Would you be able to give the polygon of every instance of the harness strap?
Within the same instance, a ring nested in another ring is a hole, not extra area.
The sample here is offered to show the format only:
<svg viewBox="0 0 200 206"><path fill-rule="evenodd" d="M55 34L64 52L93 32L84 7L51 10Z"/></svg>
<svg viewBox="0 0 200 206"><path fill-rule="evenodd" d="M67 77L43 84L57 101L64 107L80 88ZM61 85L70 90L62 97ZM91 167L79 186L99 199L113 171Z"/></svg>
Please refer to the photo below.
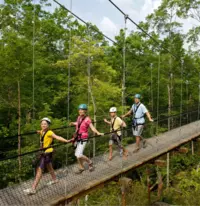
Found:
<svg viewBox="0 0 200 206"><path fill-rule="evenodd" d="M43 149L44 138L46 134L49 130L47 130L41 137L40 142L41 146L40 144L41 149Z"/></svg>
<svg viewBox="0 0 200 206"><path fill-rule="evenodd" d="M117 117L115 117L111 126L112 132L114 131L114 127L115 121Z"/></svg>
<svg viewBox="0 0 200 206"><path fill-rule="evenodd" d="M87 116L84 116L80 122L78 124L78 128L76 132L76 138L80 137L80 140L82 135L83 134L79 134L79 131L81 126L83 122Z"/></svg>

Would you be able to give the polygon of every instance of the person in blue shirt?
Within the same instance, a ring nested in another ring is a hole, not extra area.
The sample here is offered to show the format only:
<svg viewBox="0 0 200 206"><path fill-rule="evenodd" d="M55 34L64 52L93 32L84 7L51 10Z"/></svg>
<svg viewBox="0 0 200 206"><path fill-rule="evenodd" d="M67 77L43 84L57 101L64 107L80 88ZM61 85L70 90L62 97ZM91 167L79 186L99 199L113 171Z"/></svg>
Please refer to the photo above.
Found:
<svg viewBox="0 0 200 206"><path fill-rule="evenodd" d="M146 141L142 138L142 133L144 128L145 120L145 114L151 123L152 121L153 123L153 119L152 119L150 114L145 106L145 105L140 102L141 96L140 94L136 94L134 97L134 102L135 102L132 106L130 110L125 114L120 117L124 118L131 115L132 113L133 117L133 129L132 127L133 132L133 136L137 137L136 138L136 149L133 151L136 152L140 149L140 143L142 139L143 147L145 147L145 146Z"/></svg>

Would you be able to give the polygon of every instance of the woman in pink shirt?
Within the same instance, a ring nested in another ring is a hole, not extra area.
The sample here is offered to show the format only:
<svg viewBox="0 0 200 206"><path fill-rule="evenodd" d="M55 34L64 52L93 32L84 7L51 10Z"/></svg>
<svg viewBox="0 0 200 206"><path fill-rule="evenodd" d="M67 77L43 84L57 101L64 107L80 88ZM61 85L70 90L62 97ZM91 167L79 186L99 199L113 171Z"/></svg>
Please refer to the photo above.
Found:
<svg viewBox="0 0 200 206"><path fill-rule="evenodd" d="M88 132L89 128L95 133L98 135L103 135L103 134L97 131L95 127L94 127L90 118L90 117L87 116L87 105L85 104L80 104L78 108L79 115L76 122L72 122L71 125L75 125L76 127L76 132L75 137L70 141L74 141L76 142L76 146L75 155L77 157L78 165L79 163L79 168L77 172L75 173L79 174L83 172L84 171L84 167L83 162L85 161L88 163L89 167L89 171L93 171L93 164L91 160L86 156L83 153L88 140Z"/></svg>

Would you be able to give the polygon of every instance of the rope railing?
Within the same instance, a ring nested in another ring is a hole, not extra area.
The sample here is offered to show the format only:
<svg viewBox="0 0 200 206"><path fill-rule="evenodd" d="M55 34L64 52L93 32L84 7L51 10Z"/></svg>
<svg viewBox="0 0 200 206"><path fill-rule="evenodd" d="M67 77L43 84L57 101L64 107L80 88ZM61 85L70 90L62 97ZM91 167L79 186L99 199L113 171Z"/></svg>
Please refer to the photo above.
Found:
<svg viewBox="0 0 200 206"><path fill-rule="evenodd" d="M24 156L32 154L39 152L40 152L49 148L62 146L64 144L62 143L57 143L59 144L54 144L48 147L40 149L35 150L28 152L23 153L19 155L15 155L10 157L7 157L0 159L0 161L4 161L6 160L13 159ZM180 117L180 115L182 116L190 114L197 112L199 111L197 110L192 110L194 111L186 112L185 112L181 114L172 115L165 118L159 119L155 119L154 122L160 122L170 119L168 118ZM132 129L132 125L128 125L130 126L125 129L122 129L124 128L115 131L109 132L105 132L104 135L98 135L91 136L87 139L91 139L99 137L106 136L113 133L120 131L128 131ZM148 123L145 125L149 125L153 123ZM68 143L63 143L66 144L70 144Z"/></svg>
<svg viewBox="0 0 200 206"><path fill-rule="evenodd" d="M29 131L31 132L23 133L19 135L18 134L9 136L4 136L0 137L0 138L8 140L7 139L17 138L19 136L23 137L24 136L33 135L37 134L37 131ZM53 128L51 129L55 131L57 130L70 129L76 127L74 126L63 126L61 127ZM161 112L166 113L164 112L168 112L168 109L160 109L159 112L159 116L163 115L161 113ZM178 108L180 108L180 104L179 106L174 106L170 109L172 109L171 113L172 111L173 113L173 109ZM93 121L92 123L102 123L103 121L104 120L100 120L96 121L95 122ZM197 106L199 105L195 105L190 108L191 109L192 109L196 107ZM154 113L154 111L150 110L148 110L152 113ZM101 117L108 117L105 115L103 116ZM180 113L179 114L180 116Z"/></svg>

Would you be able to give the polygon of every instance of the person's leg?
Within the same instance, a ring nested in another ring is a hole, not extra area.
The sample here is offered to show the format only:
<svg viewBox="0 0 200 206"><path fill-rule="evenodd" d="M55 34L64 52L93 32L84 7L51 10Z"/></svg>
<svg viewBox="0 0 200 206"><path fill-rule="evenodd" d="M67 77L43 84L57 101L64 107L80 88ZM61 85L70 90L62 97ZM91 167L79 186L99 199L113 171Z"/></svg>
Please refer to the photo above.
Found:
<svg viewBox="0 0 200 206"><path fill-rule="evenodd" d="M112 134L109 141L109 160L112 160L112 155L113 151L112 147L113 143L113 141L112 137L113 139Z"/></svg>
<svg viewBox="0 0 200 206"><path fill-rule="evenodd" d="M112 154L113 150L112 149L112 145L109 145L109 160L112 160Z"/></svg>
<svg viewBox="0 0 200 206"><path fill-rule="evenodd" d="M91 162L88 157L87 157L84 155L83 154L85 147L87 142L78 142L76 150L75 155L76 156L78 161L79 167L81 170L84 170L84 167L83 162L85 161L89 164L91 164Z"/></svg>
<svg viewBox="0 0 200 206"><path fill-rule="evenodd" d="M136 136L136 147L139 148L140 148L140 141L141 137L140 136Z"/></svg>
<svg viewBox="0 0 200 206"><path fill-rule="evenodd" d="M35 190L42 176L42 169L39 167L38 167L35 179L33 185L32 184L32 189L34 189Z"/></svg>
<svg viewBox="0 0 200 206"><path fill-rule="evenodd" d="M83 170L84 170L83 164L81 158L80 152L81 148L81 142L77 142L77 146L75 152L75 156L77 157L77 161L80 169Z"/></svg>
<svg viewBox="0 0 200 206"><path fill-rule="evenodd" d="M51 176L53 181L57 180L56 179L56 176L53 168L52 163L49 163L46 165L49 172Z"/></svg>
<svg viewBox="0 0 200 206"><path fill-rule="evenodd" d="M133 127L132 128L133 135L136 139L136 147L133 151L133 152L137 152L139 150L139 146L138 146L140 143L140 137L138 137L138 135L137 126Z"/></svg>

